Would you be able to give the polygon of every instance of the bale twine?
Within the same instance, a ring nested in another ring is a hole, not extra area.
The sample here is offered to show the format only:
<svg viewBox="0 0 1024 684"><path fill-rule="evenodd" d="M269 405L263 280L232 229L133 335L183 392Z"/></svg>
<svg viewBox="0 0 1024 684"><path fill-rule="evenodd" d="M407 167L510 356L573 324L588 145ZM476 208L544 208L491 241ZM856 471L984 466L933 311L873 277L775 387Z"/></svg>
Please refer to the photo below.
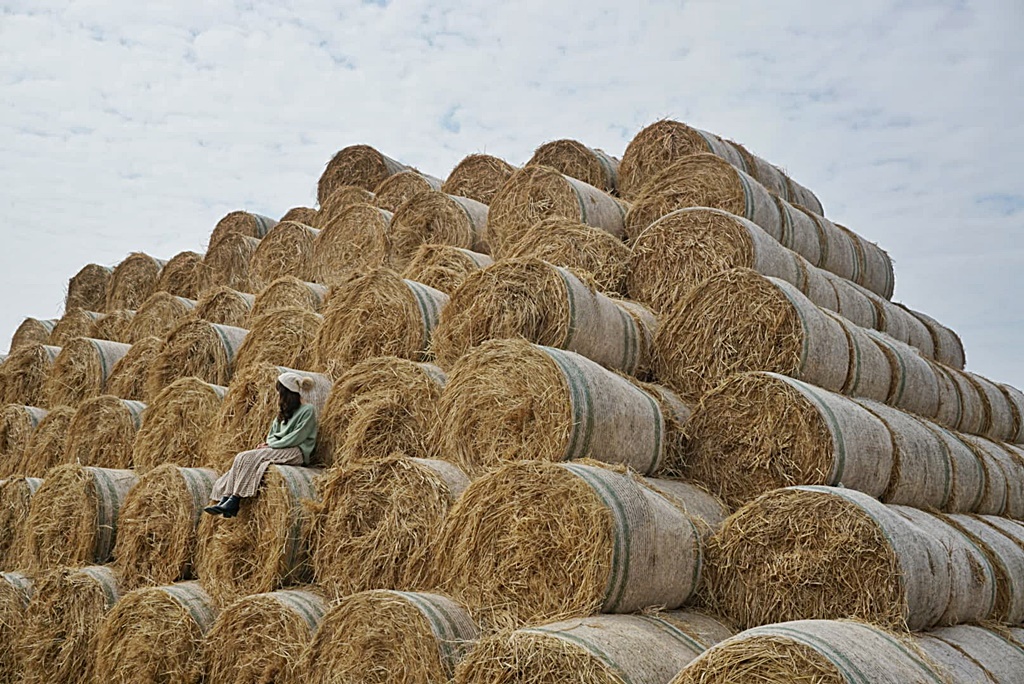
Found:
<svg viewBox="0 0 1024 684"><path fill-rule="evenodd" d="M317 209L304 206L297 206L289 209L279 220L279 222L292 221L303 224L315 226L318 213Z"/></svg>
<svg viewBox="0 0 1024 684"><path fill-rule="evenodd" d="M88 264L69 280L65 300L65 312L78 308L89 311L104 312L106 305L106 296L110 277L113 271L111 267L94 264Z"/></svg>
<svg viewBox="0 0 1024 684"><path fill-rule="evenodd" d="M618 238L604 231L570 220L558 217L552 217L539 222L523 233L521 237L505 247L505 257L513 259L536 258L558 266L589 274L601 291L624 294L630 258L630 249Z"/></svg>
<svg viewBox="0 0 1024 684"><path fill-rule="evenodd" d="M469 484L469 478L455 465L442 461L398 456L370 465L333 469L327 476L321 501L313 510L311 541L312 565L317 584L335 599L370 589L388 589L411 590L427 586L429 556L444 520L456 499Z"/></svg>
<svg viewBox="0 0 1024 684"><path fill-rule="evenodd" d="M591 148L575 140L563 139L546 143L537 148L526 165L542 165L552 168L565 175L579 180L612 195L617 192L617 180L619 160L601 149Z"/></svg>
<svg viewBox="0 0 1024 684"><path fill-rule="evenodd" d="M110 395L104 395L81 402L69 424L63 462L101 468L126 469L132 467L132 453L134 440L141 424L142 414L147 405L137 401L126 400Z"/></svg>
<svg viewBox="0 0 1024 684"><path fill-rule="evenodd" d="M415 170L381 153L369 145L351 145L337 152L328 163L318 182L317 197L322 206L325 199L338 187L346 185L356 186L371 191L389 176L408 170Z"/></svg>
<svg viewBox="0 0 1024 684"><path fill-rule="evenodd" d="M345 597L327 612L316 634L301 658L297 670L307 684L328 684L342 681L357 684L386 681L398 681L409 684L432 684L450 681L458 664L479 636L479 629L465 609L447 597L438 594L376 590Z"/></svg>
<svg viewBox="0 0 1024 684"><path fill-rule="evenodd" d="M20 469L24 462L25 449L32 435L36 428L49 412L45 409L17 404L7 404L0 412L0 477L5 477L21 474Z"/></svg>
<svg viewBox="0 0 1024 684"><path fill-rule="evenodd" d="M29 477L42 477L49 469L62 462L69 425L75 412L74 408L65 406L52 409L40 422L28 440L21 463L17 466L17 471Z"/></svg>
<svg viewBox="0 0 1024 684"><path fill-rule="evenodd" d="M0 573L0 643L14 644L23 629L26 609L33 594L33 584L30 578L19 573ZM20 652L17 648L6 647L0 650L0 684L20 684L22 680L22 672Z"/></svg>
<svg viewBox="0 0 1024 684"><path fill-rule="evenodd" d="M426 191L411 198L395 210L390 229L390 239L391 243L390 260L392 267L402 269L407 266L419 247L425 244L445 244L486 254L490 253L487 231L488 206L467 198L445 194L438 191Z"/></svg>
<svg viewBox="0 0 1024 684"><path fill-rule="evenodd" d="M36 478L15 477L0 481L0 571L11 571L25 567L26 524L32 498L44 481Z"/></svg>
<svg viewBox="0 0 1024 684"><path fill-rule="evenodd" d="M215 420L218 410L227 391L225 387L208 383L194 377L185 377L173 382L156 395L144 411L142 425L135 437L132 459L135 468L144 472L164 464L174 464L184 467L196 467L203 461L201 447L208 430Z"/></svg>
<svg viewBox="0 0 1024 684"><path fill-rule="evenodd" d="M692 595L700 582L704 543L695 522L673 502L627 474L585 463L559 464L520 462L502 467L471 483L449 512L434 550L432 570L437 587L463 603L481 622L493 627L510 627L601 612L631 612L652 606L679 607Z"/></svg>
<svg viewBox="0 0 1024 684"><path fill-rule="evenodd" d="M544 166L526 166L514 173L491 202L487 228L488 243L495 254L501 254L507 244L517 240L527 230L539 221L551 217L562 217L598 228L620 238L625 234L625 205L597 188Z"/></svg>
<svg viewBox="0 0 1024 684"><path fill-rule="evenodd" d="M96 321L104 316L104 314L77 308L67 310L54 327L47 342L53 346L61 347L76 337L88 337Z"/></svg>
<svg viewBox="0 0 1024 684"><path fill-rule="evenodd" d="M3 403L31 405L46 408L50 407L45 389L45 383L62 348L41 344L30 346L11 353L0 366L0 387L4 391Z"/></svg>
<svg viewBox="0 0 1024 684"><path fill-rule="evenodd" d="M138 589L125 595L106 616L97 633L95 655L96 680L116 684L194 684L202 679L202 651L204 635L211 629L218 612L216 604L198 582L188 582L159 587Z"/></svg>
<svg viewBox="0 0 1024 684"><path fill-rule="evenodd" d="M951 679L956 684L971 682L1013 682L1019 679L1024 668L1024 644L1019 639L1020 630L1008 629L994 626L990 629L972 625L960 625L913 636L917 646L928 654Z"/></svg>
<svg viewBox="0 0 1024 684"><path fill-rule="evenodd" d="M114 268L108 284L104 311L111 312L119 310L135 310L156 291L157 284L166 262L141 252L133 252Z"/></svg>
<svg viewBox="0 0 1024 684"><path fill-rule="evenodd" d="M104 388L105 393L126 399L138 401L147 401L149 397L145 387L150 369L163 349L163 338L151 336L140 339L131 345L131 349L116 363Z"/></svg>
<svg viewBox="0 0 1024 684"><path fill-rule="evenodd" d="M119 513L117 538L114 550L114 565L128 590L144 586L158 586L192 578L198 527L204 506L208 505L217 472L206 468L187 468L166 464L145 472L129 492Z"/></svg>
<svg viewBox="0 0 1024 684"><path fill-rule="evenodd" d="M920 312L908 309L909 313L925 325L931 335L936 353L935 358L956 369L962 370L965 365L965 357L963 345L959 336L951 329L941 324L933 318Z"/></svg>
<svg viewBox="0 0 1024 684"><path fill-rule="evenodd" d="M246 684L253 682L305 681L296 665L303 651L311 641L328 607L322 596L310 591L298 590L283 590L242 598L226 607L217 618L205 639L204 648L205 673L208 681L230 684Z"/></svg>
<svg viewBox="0 0 1024 684"><path fill-rule="evenodd" d="M945 521L967 536L985 555L995 574L996 592L993 617L1003 623L1018 624L1024 621L1024 544L1024 527L1016 525L1017 533L1013 534L1011 530L1001 528L988 522L985 516L954 514L943 517Z"/></svg>
<svg viewBox="0 0 1024 684"><path fill-rule="evenodd" d="M460 161L451 171L441 188L445 193L469 198L489 205L502 187L518 168L497 157L484 154L471 154Z"/></svg>
<svg viewBox="0 0 1024 684"><path fill-rule="evenodd" d="M420 244L402 273L403 278L419 282L442 292L450 296L464 281L469 274L494 263L490 256L462 248L438 244Z"/></svg>
<svg viewBox="0 0 1024 684"><path fill-rule="evenodd" d="M420 193L441 190L442 180L414 171L402 171L386 178L378 185L374 189L373 193L374 197L373 204L382 209L394 213L407 201Z"/></svg>
<svg viewBox="0 0 1024 684"><path fill-rule="evenodd" d="M312 262L314 240L320 231L308 225L290 221L277 224L260 243L252 257L250 265L250 283L253 292L260 292L278 278L291 275L303 280L311 280L315 278Z"/></svg>
<svg viewBox="0 0 1024 684"><path fill-rule="evenodd" d="M286 308L296 307L319 313L323 307L328 297L328 290L325 286L310 282L302 281L292 276L284 276L274 281L259 293L253 302L252 307L245 321L246 325L271 312Z"/></svg>
<svg viewBox="0 0 1024 684"><path fill-rule="evenodd" d="M624 464L642 473L679 472L683 443L682 431L690 410L669 390L652 391L602 367L580 355L519 340L491 340L464 356L453 368L437 406L440 419L432 425L431 442L436 453L457 463L473 476L508 461L528 459L563 461L590 458L607 463Z"/></svg>
<svg viewBox="0 0 1024 684"><path fill-rule="evenodd" d="M658 324L654 316L642 306L604 295L584 276L537 259L502 260L469 276L442 312L431 349L442 367L449 367L473 348L489 339L523 338L532 342L576 352L610 369L633 375L642 375L651 365L651 342Z"/></svg>
<svg viewBox="0 0 1024 684"><path fill-rule="evenodd" d="M137 310L128 327L127 341L133 344L145 338L153 336L164 337L176 327L190 317L197 304L194 300L176 296L162 291L154 294Z"/></svg>
<svg viewBox="0 0 1024 684"><path fill-rule="evenodd" d="M733 629L715 619L696 613L671 611L634 615L600 615L569 620L497 634L481 640L458 668L454 681L460 684L547 684L569 680L586 684L668 684L681 669L708 648L733 634Z"/></svg>
<svg viewBox="0 0 1024 684"><path fill-rule="evenodd" d="M75 463L56 467L47 472L46 479L32 500L26 529L28 561L33 568L41 569L106 563L110 560L114 545L118 513L126 495L137 479L133 471L85 467Z"/></svg>
<svg viewBox="0 0 1024 684"><path fill-rule="evenodd" d="M96 319L86 337L120 343L130 343L130 329L136 312L132 310L115 310Z"/></svg>
<svg viewBox="0 0 1024 684"><path fill-rule="evenodd" d="M176 255L169 260L162 270L155 289L179 297L191 300L195 300L201 294L203 254L191 251L185 251Z"/></svg>
<svg viewBox="0 0 1024 684"><path fill-rule="evenodd" d="M51 407L66 406L75 407L83 401L101 395L116 365L131 350L131 345L90 338L76 338L63 347L53 363L44 387L47 398L47 405Z"/></svg>
<svg viewBox="0 0 1024 684"><path fill-rule="evenodd" d="M336 375L360 361L377 356L397 356L414 360L426 360L428 347L442 310L449 302L446 294L417 282L403 279L391 269L379 268L353 278L348 282L335 288L325 309L323 324L316 339L316 364L330 375Z"/></svg>
<svg viewBox="0 0 1024 684"><path fill-rule="evenodd" d="M329 285L341 285L357 271L385 265L389 258L391 247L390 235L391 213L368 204L355 204L342 211L329 224L322 224L322 229L314 242L313 257L314 281Z"/></svg>
<svg viewBox="0 0 1024 684"><path fill-rule="evenodd" d="M57 318L44 320L33 318L26 318L19 326L12 337L9 348L11 352L38 344L47 344L52 333L58 322Z"/></svg>
<svg viewBox="0 0 1024 684"><path fill-rule="evenodd" d="M315 342L318 334L324 322L324 318L320 315L302 308L292 307L270 312L257 319L252 319L251 328L242 345L238 348L234 363L235 369L242 369L255 364L269 363L304 370L311 370L314 364Z"/></svg>
<svg viewBox="0 0 1024 684"><path fill-rule="evenodd" d="M670 684L731 684L737 682L811 682L817 684L846 684L852 682L899 682L903 684L943 684L948 681L943 671L908 636L891 633L876 626L853 621L801 620L750 629L715 645L692 661L672 680Z"/></svg>
<svg viewBox="0 0 1024 684"><path fill-rule="evenodd" d="M237 519L227 519L217 516L203 516L198 533L199 545L194 567L196 574L213 597L223 605L244 595L273 591L297 583L307 582L313 577L309 561L309 538L311 523L311 504L320 500L315 481L322 472L313 468L273 465L267 469L257 496L242 500Z"/></svg>
<svg viewBox="0 0 1024 684"><path fill-rule="evenodd" d="M154 396L177 379L193 376L210 383L227 386L232 376L235 358L249 331L241 328L210 323L204 320L193 319L180 324L166 338L160 353L151 367L146 386L149 395Z"/></svg>
<svg viewBox="0 0 1024 684"><path fill-rule="evenodd" d="M201 273L201 290L205 292L219 286L224 286L247 293L254 291L251 279L251 262L261 242L259 239L236 233L229 233L208 249L204 257Z"/></svg>
<svg viewBox="0 0 1024 684"><path fill-rule="evenodd" d="M256 297L251 294L240 292L227 286L222 286L206 290L197 302L196 306L193 311L193 318L216 324L242 328L246 325L255 304Z"/></svg>
<svg viewBox="0 0 1024 684"><path fill-rule="evenodd" d="M230 235L237 235L259 239L263 238L278 223L273 219L265 216L244 211L233 211L223 217L217 224L211 234L208 244L208 250Z"/></svg>
<svg viewBox="0 0 1024 684"><path fill-rule="evenodd" d="M45 573L36 579L34 595L27 608L23 630L19 636L17 647L21 655L25 684L50 684L57 682L72 684L87 684L93 681L93 646L96 633L104 617L119 599L123 589L114 571L108 566L90 566L79 569L62 568Z"/></svg>
<svg viewBox="0 0 1024 684"><path fill-rule="evenodd" d="M372 192L356 186L340 186L326 200L322 202L315 221L307 224L321 229L330 223L336 216L349 207L356 204L374 204L375 197Z"/></svg>

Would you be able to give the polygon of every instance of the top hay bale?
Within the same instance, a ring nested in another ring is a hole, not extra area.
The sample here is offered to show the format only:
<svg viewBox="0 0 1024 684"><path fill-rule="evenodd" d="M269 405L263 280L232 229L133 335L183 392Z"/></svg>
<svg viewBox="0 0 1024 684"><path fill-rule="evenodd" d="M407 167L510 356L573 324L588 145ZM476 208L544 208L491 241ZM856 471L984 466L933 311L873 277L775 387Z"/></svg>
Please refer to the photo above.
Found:
<svg viewBox="0 0 1024 684"><path fill-rule="evenodd" d="M201 294L201 274L204 255L191 251L184 251L171 258L164 267L155 288L157 292L165 292L178 297L194 300Z"/></svg>
<svg viewBox="0 0 1024 684"><path fill-rule="evenodd" d="M372 191L387 177L404 171L415 170L381 153L372 147L365 145L354 145L344 148L336 153L328 163L318 182L317 197L321 205L339 186L350 185Z"/></svg>
<svg viewBox="0 0 1024 684"><path fill-rule="evenodd" d="M374 198L373 203L377 206L393 213L404 203L419 193L440 190L443 181L431 176L424 175L414 171L403 171L384 179L373 191Z"/></svg>
<svg viewBox="0 0 1024 684"><path fill-rule="evenodd" d="M163 268L166 262L141 252L134 252L127 257L115 267L108 283L104 311L111 312L119 310L137 310L155 291Z"/></svg>
<svg viewBox="0 0 1024 684"><path fill-rule="evenodd" d="M258 239L264 237L277 222L269 217L244 211L234 211L224 216L217 224L211 234L208 244L207 252L225 237L232 234L237 234Z"/></svg>
<svg viewBox="0 0 1024 684"><path fill-rule="evenodd" d="M485 204L489 205L505 183L513 174L518 169L500 158L484 154L471 154L460 161L450 173L440 189L445 193L469 198Z"/></svg>
<svg viewBox="0 0 1024 684"><path fill-rule="evenodd" d="M94 264L88 264L69 280L65 302L65 312L76 308L103 313L106 309L106 296L109 280L113 271L111 267Z"/></svg>
<svg viewBox="0 0 1024 684"><path fill-rule="evenodd" d="M37 344L47 344L53 331L58 323L58 319L38 319L29 317L25 319L15 331L10 344L10 351L13 352Z"/></svg>
<svg viewBox="0 0 1024 684"><path fill-rule="evenodd" d="M312 280L314 276L312 264L313 245L316 237L319 233L317 229L304 224L289 221L278 223L262 240L250 260L250 284L253 292L260 292L277 279L286 276L293 276L306 281Z"/></svg>
<svg viewBox="0 0 1024 684"><path fill-rule="evenodd" d="M306 225L315 226L318 213L317 209L303 206L296 206L288 210L279 220L279 222L292 221Z"/></svg>
<svg viewBox="0 0 1024 684"><path fill-rule="evenodd" d="M537 148L527 165L542 165L550 167L566 175L577 179L611 194L617 193L619 160L600 149L591 148L575 140L563 139L546 143Z"/></svg>

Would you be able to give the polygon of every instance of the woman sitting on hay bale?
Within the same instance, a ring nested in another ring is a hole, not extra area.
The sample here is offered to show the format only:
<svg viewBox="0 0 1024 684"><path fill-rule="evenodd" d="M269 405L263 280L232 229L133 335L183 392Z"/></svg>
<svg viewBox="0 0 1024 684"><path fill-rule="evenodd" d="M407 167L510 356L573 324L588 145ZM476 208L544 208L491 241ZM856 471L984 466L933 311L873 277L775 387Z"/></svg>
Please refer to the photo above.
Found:
<svg viewBox="0 0 1024 684"><path fill-rule="evenodd" d="M315 445L317 434L317 420L315 406L303 402L302 394L313 389L314 380L292 372L286 372L277 377L277 389L279 396L279 414L272 424L265 442L255 449L237 454L230 469L216 481L211 494L212 500L220 502L203 509L207 513L231 518L237 515L241 498L248 498L255 495L267 467L272 464L285 465L308 465Z"/></svg>

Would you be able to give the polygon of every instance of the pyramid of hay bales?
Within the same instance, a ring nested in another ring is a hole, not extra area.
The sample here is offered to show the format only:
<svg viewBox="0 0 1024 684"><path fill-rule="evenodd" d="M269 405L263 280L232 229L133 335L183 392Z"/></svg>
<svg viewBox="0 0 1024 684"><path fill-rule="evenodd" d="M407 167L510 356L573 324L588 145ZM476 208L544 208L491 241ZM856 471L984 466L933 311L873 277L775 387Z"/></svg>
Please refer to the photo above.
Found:
<svg viewBox="0 0 1024 684"><path fill-rule="evenodd" d="M318 180L318 207L291 207L279 220L239 210L226 215L202 241L206 250L162 258L135 252L114 267L89 264L71 278L61 319L25 319L0 367L0 682L460 682L658 684L693 682L1012 682L1024 669L1024 392L965 370L964 346L953 329L892 299L896 274L885 250L827 217L813 192L737 143L674 121L658 121L639 132L620 158L570 139L546 143L522 166L471 153L442 181L361 144L337 152ZM216 479L240 452L259 444L276 412L275 377L287 368L313 380L303 399L317 408L320 434L312 463L269 468L259 491L232 520L202 515Z"/></svg>

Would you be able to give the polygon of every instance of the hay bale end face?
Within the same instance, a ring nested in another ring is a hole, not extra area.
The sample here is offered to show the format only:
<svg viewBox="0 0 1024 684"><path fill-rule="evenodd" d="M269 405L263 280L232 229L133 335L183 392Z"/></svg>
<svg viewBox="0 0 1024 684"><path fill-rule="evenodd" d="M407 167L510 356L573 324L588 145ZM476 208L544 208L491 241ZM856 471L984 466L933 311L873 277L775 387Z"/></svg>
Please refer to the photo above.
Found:
<svg viewBox="0 0 1024 684"><path fill-rule="evenodd" d="M277 224L262 240L252 257L250 265L250 281L253 292L260 292L278 278L290 275L303 280L312 280L315 276L312 263L313 245L319 230L308 225L290 221Z"/></svg>
<svg viewBox="0 0 1024 684"><path fill-rule="evenodd" d="M27 567L26 551L26 526L32 497L43 483L42 479L17 477L0 480L0 571L13 571Z"/></svg>
<svg viewBox="0 0 1024 684"><path fill-rule="evenodd" d="M617 190L617 183L619 160L600 149L591 148L575 140L562 139L546 143L538 147L526 165L542 165L550 167L566 175L577 179L613 195Z"/></svg>
<svg viewBox="0 0 1024 684"><path fill-rule="evenodd" d="M380 208L393 213L408 200L421 193L440 190L442 181L431 176L426 176L414 171L402 171L383 180L373 191L373 203Z"/></svg>
<svg viewBox="0 0 1024 684"><path fill-rule="evenodd" d="M482 253L490 253L486 230L488 209L486 205L467 198L449 195L435 191L427 191L412 197L395 211L392 221L390 237L391 242L390 263L396 270L405 268L419 247L425 244L445 244Z"/></svg>
<svg viewBox="0 0 1024 684"><path fill-rule="evenodd" d="M0 412L0 478L22 474L21 469L24 463L25 450L32 435L36 428L48 413L45 409L17 404L7 404Z"/></svg>
<svg viewBox="0 0 1024 684"><path fill-rule="evenodd" d="M296 307L276 310L252 321L251 328L243 343L238 349L233 364L237 371L256 364L267 363L304 370L313 370L316 338L323 324L323 316L305 309Z"/></svg>
<svg viewBox="0 0 1024 684"><path fill-rule="evenodd" d="M251 262L261 243L259 239L237 233L230 233L208 249L204 257L201 273L201 288L204 292L216 287L223 286L248 293L254 292L251 276Z"/></svg>
<svg viewBox="0 0 1024 684"><path fill-rule="evenodd" d="M321 229L328 225L343 211L356 204L365 204L374 205L375 197L372 192L356 186L343 186L336 188L325 201L321 202L315 221L307 224Z"/></svg>
<svg viewBox="0 0 1024 684"><path fill-rule="evenodd" d="M18 350L10 354L0 366L0 386L4 393L4 403L29 405L47 408L51 407L44 385L62 348L39 344Z"/></svg>
<svg viewBox="0 0 1024 684"><path fill-rule="evenodd" d="M33 583L30 578L20 573L0 573L0 643L7 645L15 643L23 629L25 614L29 601L33 594ZM0 649L0 681L4 684L19 684L22 680L22 671L20 653L18 649L7 647Z"/></svg>
<svg viewBox="0 0 1024 684"><path fill-rule="evenodd" d="M155 288L157 292L165 292L171 295L191 300L195 300L201 292L203 254L191 251L184 251L171 258L163 268Z"/></svg>
<svg viewBox="0 0 1024 684"><path fill-rule="evenodd" d="M344 284L356 271L370 269L386 265L391 253L391 231L392 213L368 204L355 204L338 213L329 223L323 225L314 243L313 254L313 280L329 286Z"/></svg>
<svg viewBox="0 0 1024 684"><path fill-rule="evenodd" d="M416 250L402 274L403 278L416 281L450 295L458 288L470 273L491 265L493 261L490 256L450 245L422 244Z"/></svg>
<svg viewBox="0 0 1024 684"><path fill-rule="evenodd" d="M28 477L42 477L51 468L62 462L69 427L76 408L66 406L50 410L33 432L26 445L22 460L16 470Z"/></svg>
<svg viewBox="0 0 1024 684"><path fill-rule="evenodd" d="M150 336L164 337L178 325L189 317L195 308L197 301L170 294L162 291L154 294L136 311L130 322L126 336L128 342L133 344Z"/></svg>
<svg viewBox="0 0 1024 684"><path fill-rule="evenodd" d="M131 335L131 327L136 312L134 310L120 309L99 317L95 320L87 336L94 339L104 340L123 343L130 343Z"/></svg>
<svg viewBox="0 0 1024 684"><path fill-rule="evenodd" d="M254 306L256 297L252 294L246 293L224 286L220 286L205 291L198 301L193 311L193 318L200 320L204 320L214 324L244 328L250 316L251 311Z"/></svg>
<svg viewBox="0 0 1024 684"><path fill-rule="evenodd" d="M81 402L102 394L116 365L131 350L131 345L92 338L76 338L65 346L55 360L46 381L45 388L48 405L52 407L67 406L77 407Z"/></svg>
<svg viewBox="0 0 1024 684"><path fill-rule="evenodd" d="M288 210L279 220L279 222L291 221L311 226L315 226L318 213L316 209L310 207L300 206L296 206Z"/></svg>
<svg viewBox="0 0 1024 684"><path fill-rule="evenodd" d="M489 205L502 187L517 169L500 158L484 154L473 154L463 158L450 173L441 188L442 192L452 195L462 196Z"/></svg>
<svg viewBox="0 0 1024 684"><path fill-rule="evenodd" d="M251 321L254 321L267 314L281 309L295 307L318 313L322 310L328 296L328 290L325 286L310 282L302 281L292 276L285 276L274 281L268 286L256 297L243 327L249 326Z"/></svg>
<svg viewBox="0 0 1024 684"><path fill-rule="evenodd" d="M351 145L337 152L328 163L318 182L317 197L321 205L338 188L345 185L355 186L371 191L389 176L413 169L381 153L369 145Z"/></svg>
<svg viewBox="0 0 1024 684"><path fill-rule="evenodd" d="M88 337L94 325L104 314L82 309L71 309L66 311L54 328L47 343L53 346L61 347L76 337Z"/></svg>
<svg viewBox="0 0 1024 684"><path fill-rule="evenodd" d="M150 371L163 349L163 338L153 336L140 339L131 345L130 349L115 365L104 387L104 392L127 400L144 401L149 399L146 385Z"/></svg>
<svg viewBox="0 0 1024 684"><path fill-rule="evenodd" d="M13 352L37 344L47 344L58 321L57 319L46 319L26 318L19 326L12 337L10 344L10 351Z"/></svg>
<svg viewBox="0 0 1024 684"><path fill-rule="evenodd" d="M186 377L176 381L157 394L143 414L142 426L136 435L133 445L132 462L137 470L144 472L165 464L173 464L184 467L198 467L203 461L201 446L209 428L214 422L227 388L205 382L194 377Z"/></svg>
<svg viewBox="0 0 1024 684"><path fill-rule="evenodd" d="M106 309L106 296L109 282L113 269L109 267L95 264L88 264L69 280L65 302L65 312L76 308L103 313Z"/></svg>
<svg viewBox="0 0 1024 684"><path fill-rule="evenodd" d="M235 358L249 331L241 328L214 324L201 320L190 320L181 324L168 335L158 356L151 366L146 388L149 396L156 396L161 390L180 378L193 376L212 384L227 386L232 376Z"/></svg>
<svg viewBox="0 0 1024 684"><path fill-rule="evenodd" d="M122 399L111 395L103 395L86 401L79 405L69 425L64 455L64 462L100 468L126 469L132 467L132 449L135 438L142 421L142 415L146 406L140 402Z"/></svg>
<svg viewBox="0 0 1024 684"><path fill-rule="evenodd" d="M207 253L224 239L231 235L236 235L258 239L263 238L277 223L274 219L258 214L242 211L234 211L224 216L217 224L211 234L208 244Z"/></svg>
<svg viewBox="0 0 1024 684"><path fill-rule="evenodd" d="M110 277L106 294L105 311L110 312L121 310L135 310L156 291L157 284L166 262L141 252L134 252L127 257L115 267Z"/></svg>

